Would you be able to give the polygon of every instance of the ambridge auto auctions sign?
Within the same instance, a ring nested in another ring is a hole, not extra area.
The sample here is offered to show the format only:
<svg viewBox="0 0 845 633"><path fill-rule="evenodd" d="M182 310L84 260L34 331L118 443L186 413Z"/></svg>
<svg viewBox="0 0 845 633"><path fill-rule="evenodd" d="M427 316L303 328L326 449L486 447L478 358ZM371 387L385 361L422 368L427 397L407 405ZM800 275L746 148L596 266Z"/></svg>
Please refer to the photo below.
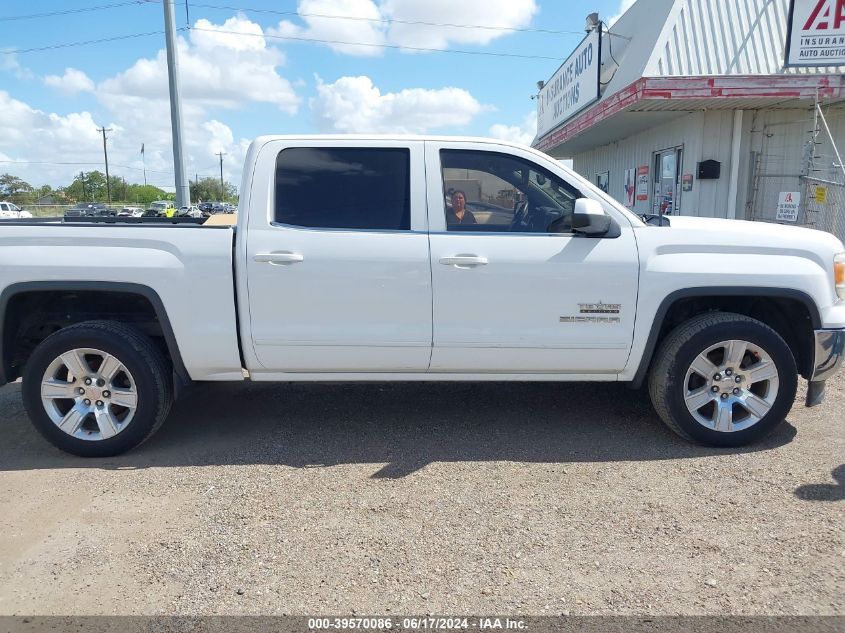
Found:
<svg viewBox="0 0 845 633"><path fill-rule="evenodd" d="M787 29L787 35L785 61L785 66L830 66L845 65L845 0L791 0Z"/></svg>

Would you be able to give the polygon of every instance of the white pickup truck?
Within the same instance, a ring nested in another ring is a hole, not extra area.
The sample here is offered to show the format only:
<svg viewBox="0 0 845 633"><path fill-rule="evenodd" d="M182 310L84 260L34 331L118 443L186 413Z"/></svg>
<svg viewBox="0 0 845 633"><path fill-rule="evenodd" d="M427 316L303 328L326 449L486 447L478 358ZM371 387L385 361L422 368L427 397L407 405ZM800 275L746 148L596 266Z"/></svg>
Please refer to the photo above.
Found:
<svg viewBox="0 0 845 633"><path fill-rule="evenodd" d="M650 226L582 178L539 151L497 140L447 137L269 136L254 140L246 156L237 226L122 223L122 218L92 218L84 223L16 221L0 225L0 384L22 377L23 402L36 428L60 449L83 456L112 456L138 445L160 427L180 386L194 381L624 381L637 388L646 381L657 413L677 434L700 443L733 447L759 439L783 420L794 402L799 374L809 381L807 405L822 401L825 380L840 368L845 344L845 247L826 232L759 223L672 216L670 226Z"/></svg>

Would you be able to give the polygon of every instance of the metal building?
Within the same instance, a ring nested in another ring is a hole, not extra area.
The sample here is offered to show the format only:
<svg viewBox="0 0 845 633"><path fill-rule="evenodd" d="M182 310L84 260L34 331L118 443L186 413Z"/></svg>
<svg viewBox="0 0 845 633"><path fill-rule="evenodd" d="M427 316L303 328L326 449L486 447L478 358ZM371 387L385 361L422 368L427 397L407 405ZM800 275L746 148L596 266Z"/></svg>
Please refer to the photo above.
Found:
<svg viewBox="0 0 845 633"><path fill-rule="evenodd" d="M548 82L540 82L536 147L556 157L573 159L574 168L638 213L661 213L792 222L829 230L845 238L845 168L837 154L845 151L845 1L827 0L639 0L608 29L593 13L587 20L587 37ZM794 213L784 212L785 193L791 202L796 192L799 202ZM787 52L788 25L792 24L792 53ZM842 65L820 66L828 58ZM811 40L805 28L818 29ZM823 55L808 61L799 55Z"/></svg>

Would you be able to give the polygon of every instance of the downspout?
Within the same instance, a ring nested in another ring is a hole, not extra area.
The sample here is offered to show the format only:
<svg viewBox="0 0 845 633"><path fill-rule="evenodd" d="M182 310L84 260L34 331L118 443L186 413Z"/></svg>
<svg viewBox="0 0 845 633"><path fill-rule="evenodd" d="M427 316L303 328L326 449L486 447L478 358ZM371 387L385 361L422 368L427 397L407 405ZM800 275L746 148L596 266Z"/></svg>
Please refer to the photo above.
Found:
<svg viewBox="0 0 845 633"><path fill-rule="evenodd" d="M742 128L743 110L735 110L734 114L732 136L731 157L729 183L729 187L727 199L727 218L732 219L737 219L737 200L740 159Z"/></svg>

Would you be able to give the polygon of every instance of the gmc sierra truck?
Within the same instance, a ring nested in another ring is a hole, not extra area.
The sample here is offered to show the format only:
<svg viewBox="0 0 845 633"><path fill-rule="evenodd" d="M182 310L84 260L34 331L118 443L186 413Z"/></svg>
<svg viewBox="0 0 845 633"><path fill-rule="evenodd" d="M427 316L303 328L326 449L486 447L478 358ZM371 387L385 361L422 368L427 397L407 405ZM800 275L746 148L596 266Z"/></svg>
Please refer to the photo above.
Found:
<svg viewBox="0 0 845 633"><path fill-rule="evenodd" d="M161 425L181 387L193 381L620 381L636 387L647 384L657 414L677 433L693 442L734 447L758 440L784 420L795 399L798 376L808 380L807 406L822 402L825 382L840 367L845 343L845 246L830 233L773 224L673 216L668 226L650 226L581 177L541 152L498 140L448 137L266 136L253 141L246 156L236 227L94 218L84 222L10 220L0 227L0 385L22 376L22 398L33 424L55 446L81 456L111 456L138 446Z"/></svg>

